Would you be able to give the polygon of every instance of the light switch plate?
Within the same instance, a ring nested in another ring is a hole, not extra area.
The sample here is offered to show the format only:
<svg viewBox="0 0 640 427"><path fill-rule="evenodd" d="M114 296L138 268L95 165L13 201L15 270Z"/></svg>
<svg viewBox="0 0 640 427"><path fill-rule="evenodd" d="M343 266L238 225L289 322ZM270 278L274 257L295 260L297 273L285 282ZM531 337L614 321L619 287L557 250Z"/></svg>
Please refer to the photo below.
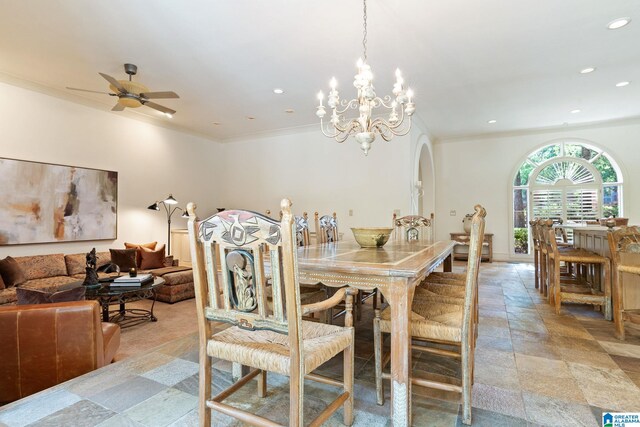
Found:
<svg viewBox="0 0 640 427"><path fill-rule="evenodd" d="M456 210L450 210L450 216L456 216Z"/></svg>

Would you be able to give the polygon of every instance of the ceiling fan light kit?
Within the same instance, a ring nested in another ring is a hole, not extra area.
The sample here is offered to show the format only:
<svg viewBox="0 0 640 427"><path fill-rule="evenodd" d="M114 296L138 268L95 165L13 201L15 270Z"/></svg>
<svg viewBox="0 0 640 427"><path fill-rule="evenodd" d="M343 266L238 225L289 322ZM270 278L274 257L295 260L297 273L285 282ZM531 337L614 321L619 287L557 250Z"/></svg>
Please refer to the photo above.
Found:
<svg viewBox="0 0 640 427"><path fill-rule="evenodd" d="M154 92L150 92L146 86L138 82L132 81L132 76L137 74L137 65L126 63L128 64L124 64L125 73L129 75L129 80L117 80L111 76L103 73L99 73L103 78L109 82L109 89L113 92L104 94L118 97L117 103L112 109L112 111L121 111L127 108L137 108L144 105L161 112L171 118L177 111L150 101L150 99L171 98L180 98L175 92L170 91ZM66 89L95 93L102 93L95 91L68 87Z"/></svg>

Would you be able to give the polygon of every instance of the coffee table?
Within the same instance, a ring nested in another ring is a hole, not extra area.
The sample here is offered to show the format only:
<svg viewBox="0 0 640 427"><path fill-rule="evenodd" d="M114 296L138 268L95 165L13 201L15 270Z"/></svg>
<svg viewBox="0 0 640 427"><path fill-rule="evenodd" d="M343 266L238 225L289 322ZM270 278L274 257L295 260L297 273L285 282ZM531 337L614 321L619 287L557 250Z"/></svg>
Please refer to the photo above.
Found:
<svg viewBox="0 0 640 427"><path fill-rule="evenodd" d="M102 317L104 322L110 322L119 324L121 328L130 327L148 321L154 322L158 320L153 313L153 309L156 301L156 290L165 284L165 280L160 277L156 277L152 282L139 286L110 286L110 282L102 283L101 287L92 289L86 288L85 298L97 300L102 308ZM125 308L126 303L142 300L143 299L152 299L150 310L135 308ZM110 310L110 305L119 305L118 309Z"/></svg>

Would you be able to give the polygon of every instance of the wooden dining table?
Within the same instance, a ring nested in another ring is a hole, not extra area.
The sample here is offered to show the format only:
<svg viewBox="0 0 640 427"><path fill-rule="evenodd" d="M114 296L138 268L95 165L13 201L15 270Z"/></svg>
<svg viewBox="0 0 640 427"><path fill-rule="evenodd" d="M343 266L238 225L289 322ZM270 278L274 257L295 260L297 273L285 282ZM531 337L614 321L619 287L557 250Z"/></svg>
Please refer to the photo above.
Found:
<svg viewBox="0 0 640 427"><path fill-rule="evenodd" d="M307 283L320 282L327 286L334 287L348 286L367 291L379 289L389 303L391 311L391 416L394 427L409 426L411 422L411 346L410 323L411 308L415 287L439 265L443 264L444 271L451 271L452 263L451 257L455 242L451 241L422 242L390 241L382 248L361 248L355 241L339 241L331 243L302 247L298 249L298 265L300 281Z"/></svg>

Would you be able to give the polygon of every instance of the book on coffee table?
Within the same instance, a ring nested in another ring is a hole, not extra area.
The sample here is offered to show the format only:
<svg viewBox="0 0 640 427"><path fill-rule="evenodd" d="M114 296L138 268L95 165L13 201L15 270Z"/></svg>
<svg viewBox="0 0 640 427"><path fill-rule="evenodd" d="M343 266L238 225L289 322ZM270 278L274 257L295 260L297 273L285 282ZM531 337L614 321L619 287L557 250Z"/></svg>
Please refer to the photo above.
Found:
<svg viewBox="0 0 640 427"><path fill-rule="evenodd" d="M114 279L110 286L126 286L130 287L134 286L138 286L149 283L154 280L152 274L139 274L139 275L132 277L128 275L122 276Z"/></svg>

